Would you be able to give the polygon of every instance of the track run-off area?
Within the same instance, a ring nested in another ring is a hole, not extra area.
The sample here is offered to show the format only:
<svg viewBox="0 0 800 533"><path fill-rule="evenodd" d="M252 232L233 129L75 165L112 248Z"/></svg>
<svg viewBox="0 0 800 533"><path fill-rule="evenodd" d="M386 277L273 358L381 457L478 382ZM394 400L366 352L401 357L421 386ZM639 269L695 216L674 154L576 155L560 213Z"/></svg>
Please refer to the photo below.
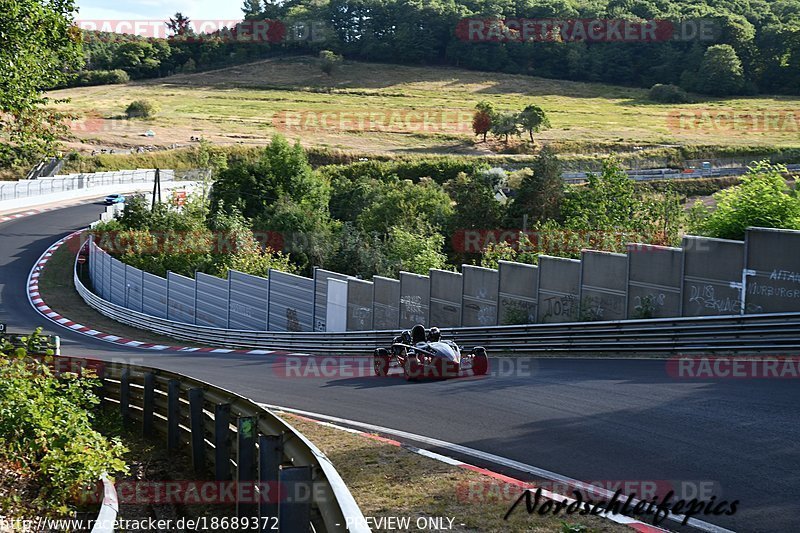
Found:
<svg viewBox="0 0 800 533"><path fill-rule="evenodd" d="M800 510L796 489L800 484L800 426L797 413L797 379L727 379L674 377L664 359L515 358L506 360L494 359L492 376L412 383L402 379L374 377L352 373L304 372L287 356L159 352L120 347L59 327L45 319L29 304L26 289L27 276L41 255L57 240L94 222L103 208L99 203L89 203L0 222L0 320L13 331L28 332L41 325L47 333L61 336L63 355L120 361L178 372L229 389L259 402L393 430L399 440L410 435L424 438L410 444L455 457L458 450L437 447L438 440L506 459L506 465L479 461L475 456L461 459L523 479L535 480L538 476L513 468L514 463L532 466L540 471L585 481L672 484L710 491L696 497L740 502L733 516L697 516L702 520L732 531L795 531ZM674 528L674 523L663 522L662 527Z"/></svg>

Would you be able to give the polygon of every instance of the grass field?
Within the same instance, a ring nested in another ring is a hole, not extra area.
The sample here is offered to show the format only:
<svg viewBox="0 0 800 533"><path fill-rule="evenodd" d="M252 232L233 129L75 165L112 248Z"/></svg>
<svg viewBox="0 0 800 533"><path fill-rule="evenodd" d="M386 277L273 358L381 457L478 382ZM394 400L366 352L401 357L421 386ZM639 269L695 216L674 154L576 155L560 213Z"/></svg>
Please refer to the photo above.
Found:
<svg viewBox="0 0 800 533"><path fill-rule="evenodd" d="M498 110L519 110L532 102L544 107L553 127L537 135L537 140L567 146L572 153L608 152L609 147L666 146L722 146L734 150L746 147L781 148L800 147L800 133L795 117L800 118L800 99L767 96L721 100L710 99L691 104L659 105L646 102L646 90L436 67L432 68L346 62L331 78L322 73L312 57L273 59L221 70L120 85L79 88L51 92L50 97L71 99L59 107L83 118L71 126L77 139L68 146L74 149L191 145L191 136L201 136L221 144L264 144L277 131L306 145L367 153L425 153L486 154L503 147L499 142L477 143L471 131L471 114L478 100L490 100ZM123 119L126 105L135 99L150 99L160 106L161 112L152 120ZM693 122L676 122L676 112L687 114L710 112ZM734 112L738 122L732 129L724 119L714 118L718 112ZM157 134L153 139L143 135L149 128ZM764 117L772 117L766 127L761 127ZM526 151L523 142L516 150Z"/></svg>
<svg viewBox="0 0 800 533"><path fill-rule="evenodd" d="M452 524L444 529L456 532L523 533L623 533L633 530L600 517L559 514L528 514L523 502L506 521L502 518L522 492L521 488L480 474L436 461L386 443L323 426L282 412L283 418L307 437L326 454L340 474L365 516L378 520L382 517L411 517L413 525L417 519L434 518L451 518ZM376 526L375 531L387 531Z"/></svg>

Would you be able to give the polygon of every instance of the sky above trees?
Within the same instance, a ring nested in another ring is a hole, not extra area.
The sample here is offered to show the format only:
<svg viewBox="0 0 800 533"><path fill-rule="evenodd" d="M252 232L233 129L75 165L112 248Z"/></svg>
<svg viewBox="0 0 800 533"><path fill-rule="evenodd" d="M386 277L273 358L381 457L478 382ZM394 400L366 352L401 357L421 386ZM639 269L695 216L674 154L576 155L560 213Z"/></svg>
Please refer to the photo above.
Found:
<svg viewBox="0 0 800 533"><path fill-rule="evenodd" d="M242 3L238 1L230 2L221 2L217 0L171 0L167 2L162 2L158 0L123 0L111 3L106 0L78 0L77 5L80 10L76 18L87 20L108 19L112 20L145 19L166 19L178 12L187 13L193 19L230 20L240 20L242 16Z"/></svg>

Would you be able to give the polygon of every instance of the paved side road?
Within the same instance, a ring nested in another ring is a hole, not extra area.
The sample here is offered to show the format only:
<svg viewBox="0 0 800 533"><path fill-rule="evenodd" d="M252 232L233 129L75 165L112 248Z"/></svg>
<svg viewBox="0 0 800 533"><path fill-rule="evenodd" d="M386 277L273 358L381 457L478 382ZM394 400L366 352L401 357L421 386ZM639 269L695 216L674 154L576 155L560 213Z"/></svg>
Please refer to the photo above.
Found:
<svg viewBox="0 0 800 533"><path fill-rule="evenodd" d="M90 205L64 209L0 224L0 319L14 329L29 330L38 325L62 336L64 354L117 359L178 371L235 390L255 400L375 424L464 445L583 480L642 481L712 487L718 500L740 500L739 511L733 517L697 517L736 531L791 531L800 529L800 505L793 490L800 485L800 432L797 422L798 384L795 380L676 380L668 376L664 361L617 360L526 359L517 369L484 379L466 379L437 382L407 383L401 379L362 377L299 378L292 361L266 356L151 353L115 347L50 325L29 306L24 291L27 274L38 257L53 241L95 220L102 206Z"/></svg>

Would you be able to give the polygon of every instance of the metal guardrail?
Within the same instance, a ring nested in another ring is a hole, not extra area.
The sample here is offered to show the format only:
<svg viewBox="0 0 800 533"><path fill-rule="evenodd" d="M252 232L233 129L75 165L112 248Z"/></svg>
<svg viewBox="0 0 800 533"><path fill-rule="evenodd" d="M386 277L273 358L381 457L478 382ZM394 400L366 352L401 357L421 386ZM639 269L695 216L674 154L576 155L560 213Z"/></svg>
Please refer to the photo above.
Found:
<svg viewBox="0 0 800 533"><path fill-rule="evenodd" d="M103 487L103 499L101 507L91 533L114 533L114 527L119 511L119 502L114 484L104 475L101 480Z"/></svg>
<svg viewBox="0 0 800 533"><path fill-rule="evenodd" d="M701 168L684 170L672 169L630 170L626 172L630 178L636 181L643 181L710 178L719 177L740 176L747 173L748 168L744 166L742 167L716 168L708 169ZM561 175L565 182L575 184L587 182L587 172L565 172ZM800 165L796 164L786 165L788 173L793 174L800 172Z"/></svg>
<svg viewBox="0 0 800 533"><path fill-rule="evenodd" d="M213 475L211 483L230 482L236 501L237 517L246 518L261 517L259 531L275 531L296 533L309 532L368 532L363 514L332 463L318 448L290 425L265 408L235 393L177 373L121 363L63 357L72 365L85 365L95 370L102 381L101 400L118 408L126 424L139 423L145 437L164 437L168 450L190 449L195 476Z"/></svg>
<svg viewBox="0 0 800 533"><path fill-rule="evenodd" d="M11 182L0 182L0 201L19 199L42 195L82 189L89 189L102 186L152 182L155 175L155 169L141 169L128 171L106 172L86 174L74 174ZM174 172L169 170L161 170L162 181L170 181L174 179Z"/></svg>
<svg viewBox="0 0 800 533"><path fill-rule="evenodd" d="M480 345L497 352L518 353L566 352L606 353L662 353L680 351L728 352L733 351L774 352L778 350L800 350L800 313L699 317L506 326L449 328L442 331L461 345L469 347ZM394 331L348 332L266 332L231 330L181 323L130 310L101 298L86 288L76 274L75 285L79 294L88 305L107 317L128 325L181 340L230 348L287 350L298 352L337 354L370 354L376 347L388 345L395 335Z"/></svg>

